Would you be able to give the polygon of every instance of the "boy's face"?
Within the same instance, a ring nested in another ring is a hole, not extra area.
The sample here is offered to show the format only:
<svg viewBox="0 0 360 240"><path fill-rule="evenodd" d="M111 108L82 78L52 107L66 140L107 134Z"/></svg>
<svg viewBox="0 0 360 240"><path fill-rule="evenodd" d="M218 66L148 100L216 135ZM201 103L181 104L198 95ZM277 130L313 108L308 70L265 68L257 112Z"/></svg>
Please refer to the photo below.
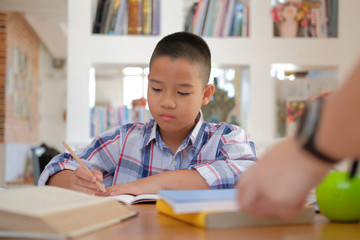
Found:
<svg viewBox="0 0 360 240"><path fill-rule="evenodd" d="M194 64L183 58L176 59L172 59L168 57L158 57L153 60L148 78L149 79L148 90L148 102L150 111L160 128L161 135L174 134L179 134L179 137L186 135L192 130L195 125L195 119L200 110L201 106L207 104L213 95L214 89L214 85L207 85L204 90L202 81L199 76L199 64Z"/></svg>

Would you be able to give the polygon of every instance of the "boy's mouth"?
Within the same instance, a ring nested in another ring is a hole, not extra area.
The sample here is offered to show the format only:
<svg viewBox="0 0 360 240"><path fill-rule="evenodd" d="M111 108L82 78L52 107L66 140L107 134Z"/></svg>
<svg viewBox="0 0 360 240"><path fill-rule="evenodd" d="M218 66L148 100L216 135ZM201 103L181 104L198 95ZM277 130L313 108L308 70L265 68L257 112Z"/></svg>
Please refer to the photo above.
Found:
<svg viewBox="0 0 360 240"><path fill-rule="evenodd" d="M160 115L163 120L166 121L171 121L175 119L175 117L171 115L166 114L162 114Z"/></svg>

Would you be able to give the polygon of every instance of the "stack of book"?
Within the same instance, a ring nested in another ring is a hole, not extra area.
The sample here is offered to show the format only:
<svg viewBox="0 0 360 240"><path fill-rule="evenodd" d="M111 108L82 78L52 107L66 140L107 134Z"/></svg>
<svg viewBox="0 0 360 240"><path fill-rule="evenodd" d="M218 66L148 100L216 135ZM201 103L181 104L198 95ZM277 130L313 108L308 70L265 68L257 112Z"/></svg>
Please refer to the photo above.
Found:
<svg viewBox="0 0 360 240"><path fill-rule="evenodd" d="M272 217L266 217L262 218L253 216L241 211L241 209L237 202L237 190L233 189L220 189L218 190L161 190L158 194L159 199L156 203L156 207L159 212L179 220L199 227L210 228L210 229L217 228L253 227L258 226L290 225L299 224L312 224L314 217L314 208L311 206L305 206L300 214L292 220L283 220Z"/></svg>
<svg viewBox="0 0 360 240"><path fill-rule="evenodd" d="M198 35L218 37L223 36L236 36L249 37L249 8L245 0L199 0L198 2L194 3L187 16L185 23L185 31L192 32Z"/></svg>
<svg viewBox="0 0 360 240"><path fill-rule="evenodd" d="M160 0L98 0L96 10L96 14L93 26L93 33L109 34L132 35L159 35L159 18Z"/></svg>

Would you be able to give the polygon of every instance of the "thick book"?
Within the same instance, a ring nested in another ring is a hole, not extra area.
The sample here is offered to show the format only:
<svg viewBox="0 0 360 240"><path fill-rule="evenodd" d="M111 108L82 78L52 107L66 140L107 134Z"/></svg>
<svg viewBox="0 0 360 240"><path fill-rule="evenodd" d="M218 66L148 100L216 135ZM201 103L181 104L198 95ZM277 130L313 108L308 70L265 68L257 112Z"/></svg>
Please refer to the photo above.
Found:
<svg viewBox="0 0 360 240"><path fill-rule="evenodd" d="M136 195L124 194L120 194L122 195L111 196L108 198L112 198L124 204L128 205L140 203L155 203L158 199L158 194L146 194Z"/></svg>
<svg viewBox="0 0 360 240"><path fill-rule="evenodd" d="M131 35L138 35L143 33L143 0L129 0L128 3L128 34Z"/></svg>
<svg viewBox="0 0 360 240"><path fill-rule="evenodd" d="M253 216L243 212L239 211L230 211L232 210L224 211L204 211L197 213L178 214L174 212L173 208L163 200L158 200L156 203L157 210L161 213L179 220L196 226L201 227L212 229L230 228L241 227L256 227L265 226L288 225L297 225L312 224L314 217L314 209L311 207L304 207L302 211L298 216L293 219L289 220L282 220L277 218L269 217L262 218Z"/></svg>
<svg viewBox="0 0 360 240"><path fill-rule="evenodd" d="M193 213L197 212L214 210L214 209L223 211L226 210L238 210L239 208L236 200L237 194L237 189L221 189L211 190L205 189L207 190L160 190L158 193L160 199L165 201L171 206L175 213Z"/></svg>
<svg viewBox="0 0 360 240"><path fill-rule="evenodd" d="M33 234L36 236L49 234L50 235L70 237L76 237L99 229L119 222L136 215L137 213L129 209L125 206L112 199L90 195L62 188L50 186L33 186L31 187L26 187L0 191L0 229L4 230L3 233L20 233Z"/></svg>

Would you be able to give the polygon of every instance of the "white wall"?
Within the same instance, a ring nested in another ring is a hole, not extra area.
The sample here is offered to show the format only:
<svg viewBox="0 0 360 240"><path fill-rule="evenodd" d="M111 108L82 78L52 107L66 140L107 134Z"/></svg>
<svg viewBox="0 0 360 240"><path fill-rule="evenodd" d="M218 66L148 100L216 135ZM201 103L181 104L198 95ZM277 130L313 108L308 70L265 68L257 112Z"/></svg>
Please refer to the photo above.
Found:
<svg viewBox="0 0 360 240"><path fill-rule="evenodd" d="M96 104L105 104L110 105L115 107L122 106L123 104L123 96L122 98L123 90L123 85L122 80L120 76L112 76L114 77L104 78L96 78Z"/></svg>
<svg viewBox="0 0 360 240"><path fill-rule="evenodd" d="M31 146L30 144L16 143L6 143L4 149L6 162L5 160L5 182L9 182L21 180L24 175L25 171L31 171L32 169L31 154L30 150ZM26 168L26 167L27 162L28 163L30 168Z"/></svg>
<svg viewBox="0 0 360 240"><path fill-rule="evenodd" d="M60 144L62 140L65 140L66 122L64 119L64 114L66 110L66 97L67 93L66 72L66 64L60 69L55 69L52 65L52 58L44 47L41 47L39 61L39 78L40 82L39 89L39 112L40 116L39 127L39 143L45 143L50 146L57 148L61 151L63 149Z"/></svg>

